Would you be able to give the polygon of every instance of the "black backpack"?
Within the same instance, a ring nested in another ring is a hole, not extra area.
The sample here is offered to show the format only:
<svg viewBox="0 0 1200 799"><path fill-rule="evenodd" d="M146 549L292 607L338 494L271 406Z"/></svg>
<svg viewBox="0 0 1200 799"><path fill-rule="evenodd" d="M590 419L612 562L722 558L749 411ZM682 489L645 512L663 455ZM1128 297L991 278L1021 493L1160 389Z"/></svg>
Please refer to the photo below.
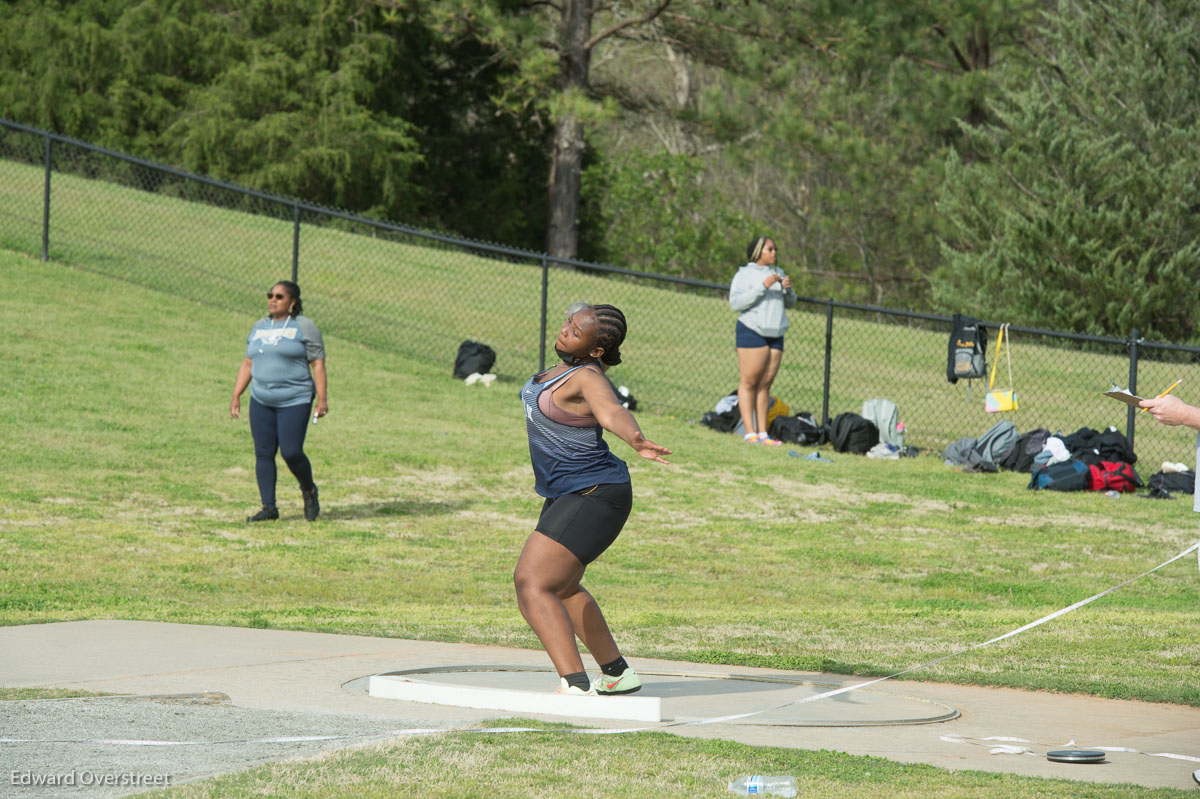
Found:
<svg viewBox="0 0 1200 799"><path fill-rule="evenodd" d="M1089 464L1095 464L1104 460L1100 454L1101 433L1093 428L1082 427L1073 433L1062 437L1064 445L1073 460L1079 460Z"/></svg>
<svg viewBox="0 0 1200 799"><path fill-rule="evenodd" d="M1190 471L1182 472L1164 472L1160 471L1150 476L1147 481L1147 486L1150 490L1152 496L1168 496L1172 493L1179 493L1194 494L1195 473Z"/></svg>
<svg viewBox="0 0 1200 799"><path fill-rule="evenodd" d="M454 366L453 376L457 379L464 379L474 373L485 374L489 372L495 363L496 353L492 348L484 344L472 341L464 341L459 347Z"/></svg>
<svg viewBox="0 0 1200 799"><path fill-rule="evenodd" d="M986 360L987 333L975 318L956 313L953 317L948 349L947 378L949 382L956 383L960 378L973 379L985 377L987 373Z"/></svg>
<svg viewBox="0 0 1200 799"><path fill-rule="evenodd" d="M699 421L699 423L716 431L728 433L734 431L740 419L737 409L736 408L720 413L713 411L709 411L703 414Z"/></svg>
<svg viewBox="0 0 1200 799"><path fill-rule="evenodd" d="M1013 471L1031 473L1035 457L1043 450L1051 432L1044 428L1038 428L1020 435L1017 439L1015 446L998 464L1001 468Z"/></svg>
<svg viewBox="0 0 1200 799"><path fill-rule="evenodd" d="M768 431L771 436L782 441L810 446L826 443L826 431L824 426L818 425L813 421L810 413L800 413L794 416L777 415L772 422Z"/></svg>
<svg viewBox="0 0 1200 799"><path fill-rule="evenodd" d="M837 415L831 423L829 439L835 451L856 454L864 454L879 443L879 431L873 423L858 414L848 412Z"/></svg>
<svg viewBox="0 0 1200 799"><path fill-rule="evenodd" d="M1103 461L1123 462L1131 464L1137 463L1137 457L1130 446L1127 437L1115 428L1111 426L1100 434L1098 442L1099 457Z"/></svg>

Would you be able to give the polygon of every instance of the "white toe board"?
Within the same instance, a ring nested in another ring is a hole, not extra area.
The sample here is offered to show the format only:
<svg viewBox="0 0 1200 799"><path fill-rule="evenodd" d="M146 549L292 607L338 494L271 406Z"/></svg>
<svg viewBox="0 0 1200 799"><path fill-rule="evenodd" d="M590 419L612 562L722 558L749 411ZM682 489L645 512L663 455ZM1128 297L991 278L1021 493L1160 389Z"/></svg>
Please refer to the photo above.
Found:
<svg viewBox="0 0 1200 799"><path fill-rule="evenodd" d="M659 697L606 696L583 696L442 684L395 675L376 675L370 677L368 692L372 697L521 713L652 722L661 722L661 701Z"/></svg>

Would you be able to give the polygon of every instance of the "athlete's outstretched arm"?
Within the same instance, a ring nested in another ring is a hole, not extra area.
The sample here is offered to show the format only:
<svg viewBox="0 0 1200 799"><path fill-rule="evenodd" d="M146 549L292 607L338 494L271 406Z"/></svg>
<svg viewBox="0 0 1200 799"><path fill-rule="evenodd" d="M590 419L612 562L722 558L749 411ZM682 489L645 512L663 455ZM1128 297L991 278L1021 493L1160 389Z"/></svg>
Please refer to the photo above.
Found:
<svg viewBox="0 0 1200 799"><path fill-rule="evenodd" d="M587 369L579 370L580 391L591 412L601 426L619 437L636 450L641 457L663 463L669 463L660 456L673 454L671 450L656 444L645 438L633 415L619 403L608 380L600 374Z"/></svg>

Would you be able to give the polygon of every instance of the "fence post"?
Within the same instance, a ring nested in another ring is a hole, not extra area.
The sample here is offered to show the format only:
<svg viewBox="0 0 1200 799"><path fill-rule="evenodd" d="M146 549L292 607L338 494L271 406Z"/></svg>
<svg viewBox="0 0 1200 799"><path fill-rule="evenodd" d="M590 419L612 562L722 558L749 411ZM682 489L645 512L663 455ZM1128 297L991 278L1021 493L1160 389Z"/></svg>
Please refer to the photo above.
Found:
<svg viewBox="0 0 1200 799"><path fill-rule="evenodd" d="M1136 395L1137 390L1138 351L1139 331L1135 327L1130 334L1129 345L1130 360L1129 381L1129 392ZM1136 409L1132 406L1127 406L1127 431L1126 436L1131 452L1134 448Z"/></svg>
<svg viewBox="0 0 1200 799"><path fill-rule="evenodd" d="M829 298L826 303L827 308L826 315L826 326L824 372L822 412L822 423L826 424L830 421L829 410L832 341L833 305L833 299Z"/></svg>
<svg viewBox="0 0 1200 799"><path fill-rule="evenodd" d="M298 260L300 225L300 209L298 204L293 204L293 242L292 265L292 283L298 283Z"/></svg>
<svg viewBox="0 0 1200 799"><path fill-rule="evenodd" d="M50 212L51 178L51 151L52 141L48 133L45 137L44 156L45 171L44 182L44 198L42 244L41 260L44 262L48 261L49 228Z"/></svg>
<svg viewBox="0 0 1200 799"><path fill-rule="evenodd" d="M548 291L548 272L549 264L548 257L543 255L541 260L542 272L540 329L539 346L539 373L545 371L546 365L546 349L545 344L546 338Z"/></svg>

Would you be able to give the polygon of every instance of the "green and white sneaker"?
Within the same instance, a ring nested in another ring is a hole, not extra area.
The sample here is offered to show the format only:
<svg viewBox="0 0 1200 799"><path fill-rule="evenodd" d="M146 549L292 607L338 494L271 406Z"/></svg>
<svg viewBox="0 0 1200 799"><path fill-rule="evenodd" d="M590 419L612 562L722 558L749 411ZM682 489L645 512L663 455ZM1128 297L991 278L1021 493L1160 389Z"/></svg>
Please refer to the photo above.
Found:
<svg viewBox="0 0 1200 799"><path fill-rule="evenodd" d="M594 692L600 695L620 695L633 693L641 689L642 683L639 676L632 667L628 667L621 675L615 677L602 674L593 680L592 688Z"/></svg>
<svg viewBox="0 0 1200 799"><path fill-rule="evenodd" d="M596 696L597 692L595 682L586 692L578 687L570 685L565 678L560 677L560 685L554 693L558 695L587 696Z"/></svg>

